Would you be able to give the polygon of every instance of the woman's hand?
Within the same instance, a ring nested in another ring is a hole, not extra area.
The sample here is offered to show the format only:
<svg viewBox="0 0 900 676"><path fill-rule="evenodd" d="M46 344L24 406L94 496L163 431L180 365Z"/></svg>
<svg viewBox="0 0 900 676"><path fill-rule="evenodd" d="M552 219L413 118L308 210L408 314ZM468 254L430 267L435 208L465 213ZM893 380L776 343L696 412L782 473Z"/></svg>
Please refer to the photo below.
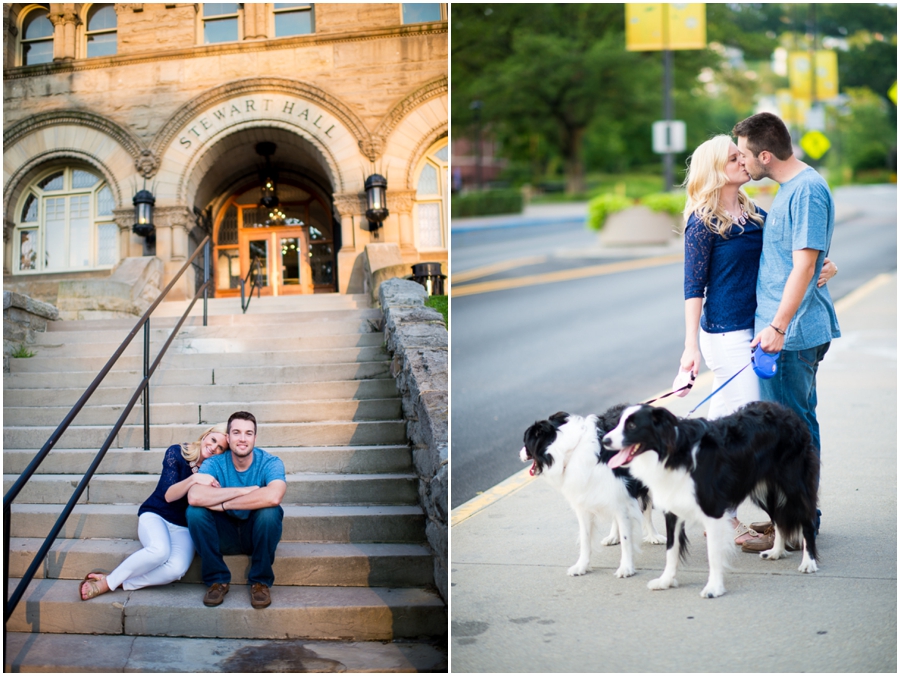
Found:
<svg viewBox="0 0 900 676"><path fill-rule="evenodd" d="M824 260L817 283L817 287L820 287L824 285L833 277L837 274L838 270L837 266L827 256Z"/></svg>
<svg viewBox="0 0 900 676"><path fill-rule="evenodd" d="M698 375L700 366L700 360L701 356L698 347L685 348L685 349L681 358L680 365L681 370L686 371L691 371L695 377Z"/></svg>
<svg viewBox="0 0 900 676"><path fill-rule="evenodd" d="M193 485L205 485L217 488L221 486L219 483L212 475L200 473L196 473L192 475Z"/></svg>

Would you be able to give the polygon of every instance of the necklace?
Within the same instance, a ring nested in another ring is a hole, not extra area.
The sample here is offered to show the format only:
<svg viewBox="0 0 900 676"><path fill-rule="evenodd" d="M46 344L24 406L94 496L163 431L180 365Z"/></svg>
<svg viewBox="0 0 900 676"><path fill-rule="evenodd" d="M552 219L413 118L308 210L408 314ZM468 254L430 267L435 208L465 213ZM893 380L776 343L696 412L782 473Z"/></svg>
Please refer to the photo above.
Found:
<svg viewBox="0 0 900 676"><path fill-rule="evenodd" d="M730 213L726 208L725 212L731 219L733 223L740 224L738 225L745 226L747 223L748 215L741 206L740 214L736 217Z"/></svg>

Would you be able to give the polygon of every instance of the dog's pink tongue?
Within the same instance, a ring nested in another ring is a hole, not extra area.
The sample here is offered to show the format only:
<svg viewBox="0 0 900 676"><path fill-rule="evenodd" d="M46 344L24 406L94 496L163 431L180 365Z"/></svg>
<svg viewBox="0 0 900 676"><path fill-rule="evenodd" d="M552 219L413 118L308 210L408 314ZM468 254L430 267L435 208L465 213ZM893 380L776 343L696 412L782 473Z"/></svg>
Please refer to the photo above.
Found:
<svg viewBox="0 0 900 676"><path fill-rule="evenodd" d="M531 467L529 472L530 476L534 476L536 467L537 466L536 461L533 461L533 463Z"/></svg>
<svg viewBox="0 0 900 676"><path fill-rule="evenodd" d="M630 452L632 447L629 446L622 449L614 456L609 460L608 465L611 468L617 468L622 466L628 461Z"/></svg>

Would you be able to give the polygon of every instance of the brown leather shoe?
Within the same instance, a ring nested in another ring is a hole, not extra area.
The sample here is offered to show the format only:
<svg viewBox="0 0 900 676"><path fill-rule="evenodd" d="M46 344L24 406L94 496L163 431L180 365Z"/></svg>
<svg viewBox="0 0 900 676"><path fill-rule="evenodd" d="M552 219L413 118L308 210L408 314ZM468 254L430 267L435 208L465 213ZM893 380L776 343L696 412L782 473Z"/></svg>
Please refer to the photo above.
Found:
<svg viewBox="0 0 900 676"><path fill-rule="evenodd" d="M755 553L771 550L774 546L775 534L774 526L770 526L765 529L759 537L745 541L741 547L742 552ZM786 551L797 551L800 547L795 545L789 540L785 544ZM755 526L760 524L752 524Z"/></svg>
<svg viewBox="0 0 900 676"><path fill-rule="evenodd" d="M763 533L767 530L773 527L773 524L770 520L765 522L759 522L751 523L749 527L759 533Z"/></svg>
<svg viewBox="0 0 900 676"><path fill-rule="evenodd" d="M229 590L229 583L214 583L208 590L203 600L204 606L212 607L220 605L223 601L225 596Z"/></svg>
<svg viewBox="0 0 900 676"><path fill-rule="evenodd" d="M251 599L251 604L253 608L260 609L268 607L271 602L270 590L267 586L261 583L254 583L251 587L250 593Z"/></svg>

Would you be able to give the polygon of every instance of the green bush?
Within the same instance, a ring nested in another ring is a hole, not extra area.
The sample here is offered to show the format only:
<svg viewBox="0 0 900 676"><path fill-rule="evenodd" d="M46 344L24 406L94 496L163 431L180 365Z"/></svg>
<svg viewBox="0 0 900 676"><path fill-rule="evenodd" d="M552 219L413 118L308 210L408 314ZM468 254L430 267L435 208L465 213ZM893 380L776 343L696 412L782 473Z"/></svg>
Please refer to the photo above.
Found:
<svg viewBox="0 0 900 676"><path fill-rule="evenodd" d="M587 223L589 228L597 231L601 230L608 216L612 214L626 209L634 205L634 201L626 196L612 193L605 193L597 196L588 202L588 218Z"/></svg>
<svg viewBox="0 0 900 676"><path fill-rule="evenodd" d="M30 358L36 355L23 345L19 345L11 353L12 358Z"/></svg>
<svg viewBox="0 0 900 676"><path fill-rule="evenodd" d="M680 215L684 211L686 200L686 195L682 192L670 192L666 193L656 193L644 196L639 200L640 204L647 207L653 211L667 213L674 215Z"/></svg>
<svg viewBox="0 0 900 676"><path fill-rule="evenodd" d="M425 302L425 305L438 311L442 314L445 325L449 330L448 303L448 295L434 295L427 298Z"/></svg>
<svg viewBox="0 0 900 676"><path fill-rule="evenodd" d="M474 192L451 197L451 217L456 218L503 214L512 214L521 213L523 208L523 199L521 193L514 189Z"/></svg>

